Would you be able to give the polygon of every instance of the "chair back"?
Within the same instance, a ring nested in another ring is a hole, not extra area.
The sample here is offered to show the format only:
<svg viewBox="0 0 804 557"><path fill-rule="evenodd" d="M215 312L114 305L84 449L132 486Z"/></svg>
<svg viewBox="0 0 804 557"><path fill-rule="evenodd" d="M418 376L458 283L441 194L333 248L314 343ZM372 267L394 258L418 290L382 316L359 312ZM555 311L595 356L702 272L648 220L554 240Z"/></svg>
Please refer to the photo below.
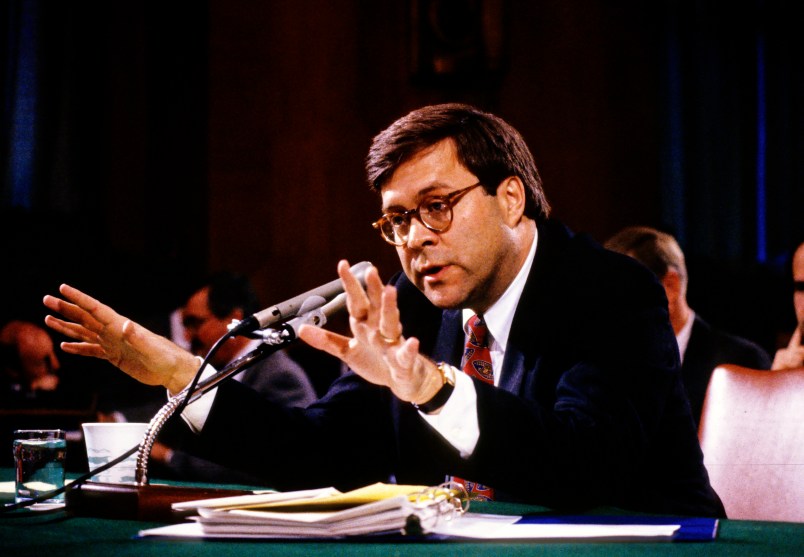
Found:
<svg viewBox="0 0 804 557"><path fill-rule="evenodd" d="M722 500L729 518L736 519L804 522L804 368L778 371L760 371L724 364L715 369L711 377L703 407L699 428L699 438L712 485Z"/></svg>

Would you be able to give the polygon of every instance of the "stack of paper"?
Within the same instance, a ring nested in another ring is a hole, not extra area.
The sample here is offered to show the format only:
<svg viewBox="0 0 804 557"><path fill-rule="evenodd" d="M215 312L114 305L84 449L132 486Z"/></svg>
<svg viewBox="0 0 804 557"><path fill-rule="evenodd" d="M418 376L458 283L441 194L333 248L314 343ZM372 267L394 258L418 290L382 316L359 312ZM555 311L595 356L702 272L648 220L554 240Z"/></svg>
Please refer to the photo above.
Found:
<svg viewBox="0 0 804 557"><path fill-rule="evenodd" d="M448 520L456 516L455 507L433 497L437 492L424 486L396 485L377 483L345 494L331 488L285 493L267 493L179 503L172 505L175 511L195 510L199 515L192 518L200 527L202 533L214 537L273 537L284 538L335 537L409 531L421 533L431 530L441 519ZM159 532L144 531L140 535L153 535ZM429 497L421 497L426 492Z"/></svg>
<svg viewBox="0 0 804 557"><path fill-rule="evenodd" d="M332 488L284 493L275 492L178 503L173 505L174 510L197 512L190 522L141 531L143 537L157 536L177 538L228 539L334 539L360 535L397 534L426 534L422 539L552 541L560 540L609 542L634 541L709 541L717 537L718 519L682 517L634 516L575 516L553 515L508 516L465 512L468 508L463 495L440 486L432 489L422 486L375 484L344 494Z"/></svg>

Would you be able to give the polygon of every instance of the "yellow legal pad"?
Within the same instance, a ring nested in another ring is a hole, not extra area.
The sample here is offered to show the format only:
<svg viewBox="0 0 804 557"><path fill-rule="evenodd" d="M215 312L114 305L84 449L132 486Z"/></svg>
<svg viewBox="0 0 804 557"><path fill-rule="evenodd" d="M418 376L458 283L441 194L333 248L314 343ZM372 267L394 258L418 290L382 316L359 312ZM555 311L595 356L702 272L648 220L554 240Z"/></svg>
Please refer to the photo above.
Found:
<svg viewBox="0 0 804 557"><path fill-rule="evenodd" d="M184 511L198 509L217 509L221 510L242 509L260 509L281 512L303 512L328 511L348 508L391 498L418 494L428 489L427 486L390 484L379 482L343 493L332 487L318 489L284 492L272 492L184 502L172 504L175 511Z"/></svg>

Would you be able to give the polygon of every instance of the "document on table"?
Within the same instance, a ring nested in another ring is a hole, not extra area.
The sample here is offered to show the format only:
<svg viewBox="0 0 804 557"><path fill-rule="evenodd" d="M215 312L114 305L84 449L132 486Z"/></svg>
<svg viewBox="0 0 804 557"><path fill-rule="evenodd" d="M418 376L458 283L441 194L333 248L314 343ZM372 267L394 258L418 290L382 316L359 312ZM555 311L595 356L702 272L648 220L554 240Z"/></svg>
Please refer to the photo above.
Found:
<svg viewBox="0 0 804 557"><path fill-rule="evenodd" d="M173 504L173 508L180 511L195 510L199 516L190 517L196 525L141 532L142 536L181 532L193 535L199 532L193 528L198 527L202 537L224 536L228 537L333 538L343 536L388 533L424 533L441 520L463 512L462 502L453 490L436 487L377 483L344 493L331 489L241 496Z"/></svg>
<svg viewBox="0 0 804 557"><path fill-rule="evenodd" d="M468 512L453 520L437 523L422 540L441 539L449 541L494 540L553 542L557 541L590 542L668 542L676 540L685 526L670 520L665 523L639 523L639 516L632 522L622 522L629 517L621 517L615 524L605 519L595 523L596 517L587 517L588 522L582 523L575 521L564 523L554 521L546 522L532 522L528 517L473 513ZM173 538L210 539L290 539L296 537L283 534L252 531L242 528L227 530L223 528L216 532L205 530L200 522L187 522L139 532L141 537L155 536ZM706 532L702 535L685 538L694 541L715 539L717 520L703 519L706 523ZM343 538L348 539L348 533L333 536L327 535L322 530L317 533L312 529L300 537L313 538L317 537L330 539Z"/></svg>
<svg viewBox="0 0 804 557"><path fill-rule="evenodd" d="M681 526L674 524L610 524L580 523L532 523L523 521L523 517L472 513L465 513L459 520L442 523L432 529L432 534L438 534L451 538L459 538L481 540L599 541L670 541ZM592 522L595 517L588 517Z"/></svg>
<svg viewBox="0 0 804 557"><path fill-rule="evenodd" d="M282 493L265 493L177 503L172 506L176 510L197 512L190 522L140 531L140 537L158 537L217 539L336 539L354 536L405 536L409 539L483 540L600 541L670 541L678 539L693 541L712 540L716 535L718 520L679 517L633 516L571 516L550 514L511 516L468 512L466 492L443 486L431 487L377 483L344 493L330 488Z"/></svg>

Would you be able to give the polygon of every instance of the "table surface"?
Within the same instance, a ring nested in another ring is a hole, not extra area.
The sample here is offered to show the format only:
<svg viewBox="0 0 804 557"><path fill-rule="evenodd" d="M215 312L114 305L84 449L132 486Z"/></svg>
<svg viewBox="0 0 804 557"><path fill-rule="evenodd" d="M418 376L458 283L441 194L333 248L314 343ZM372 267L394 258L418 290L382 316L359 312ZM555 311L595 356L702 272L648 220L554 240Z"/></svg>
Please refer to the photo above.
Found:
<svg viewBox="0 0 804 557"><path fill-rule="evenodd" d="M470 556L479 555L515 557L522 555L561 555L630 556L634 555L711 556L803 556L804 552L804 524L729 520L721 521L717 539L709 542L631 542L627 543L597 542L558 543L554 542L447 542L364 541L231 541L171 540L135 537L140 530L161 525L159 523L69 516L64 512L45 514L25 510L0 517L0 554L18 557L33 556L113 556L118 557L152 555L167 557L226 557L230 555L266 556L274 555L307 557L321 555L397 556L418 555ZM540 507L487 502L477 511L504 514L523 514L545 510ZM0 469L0 480L8 481L13 478L11 469ZM0 501L9 502L9 495L1 494Z"/></svg>

